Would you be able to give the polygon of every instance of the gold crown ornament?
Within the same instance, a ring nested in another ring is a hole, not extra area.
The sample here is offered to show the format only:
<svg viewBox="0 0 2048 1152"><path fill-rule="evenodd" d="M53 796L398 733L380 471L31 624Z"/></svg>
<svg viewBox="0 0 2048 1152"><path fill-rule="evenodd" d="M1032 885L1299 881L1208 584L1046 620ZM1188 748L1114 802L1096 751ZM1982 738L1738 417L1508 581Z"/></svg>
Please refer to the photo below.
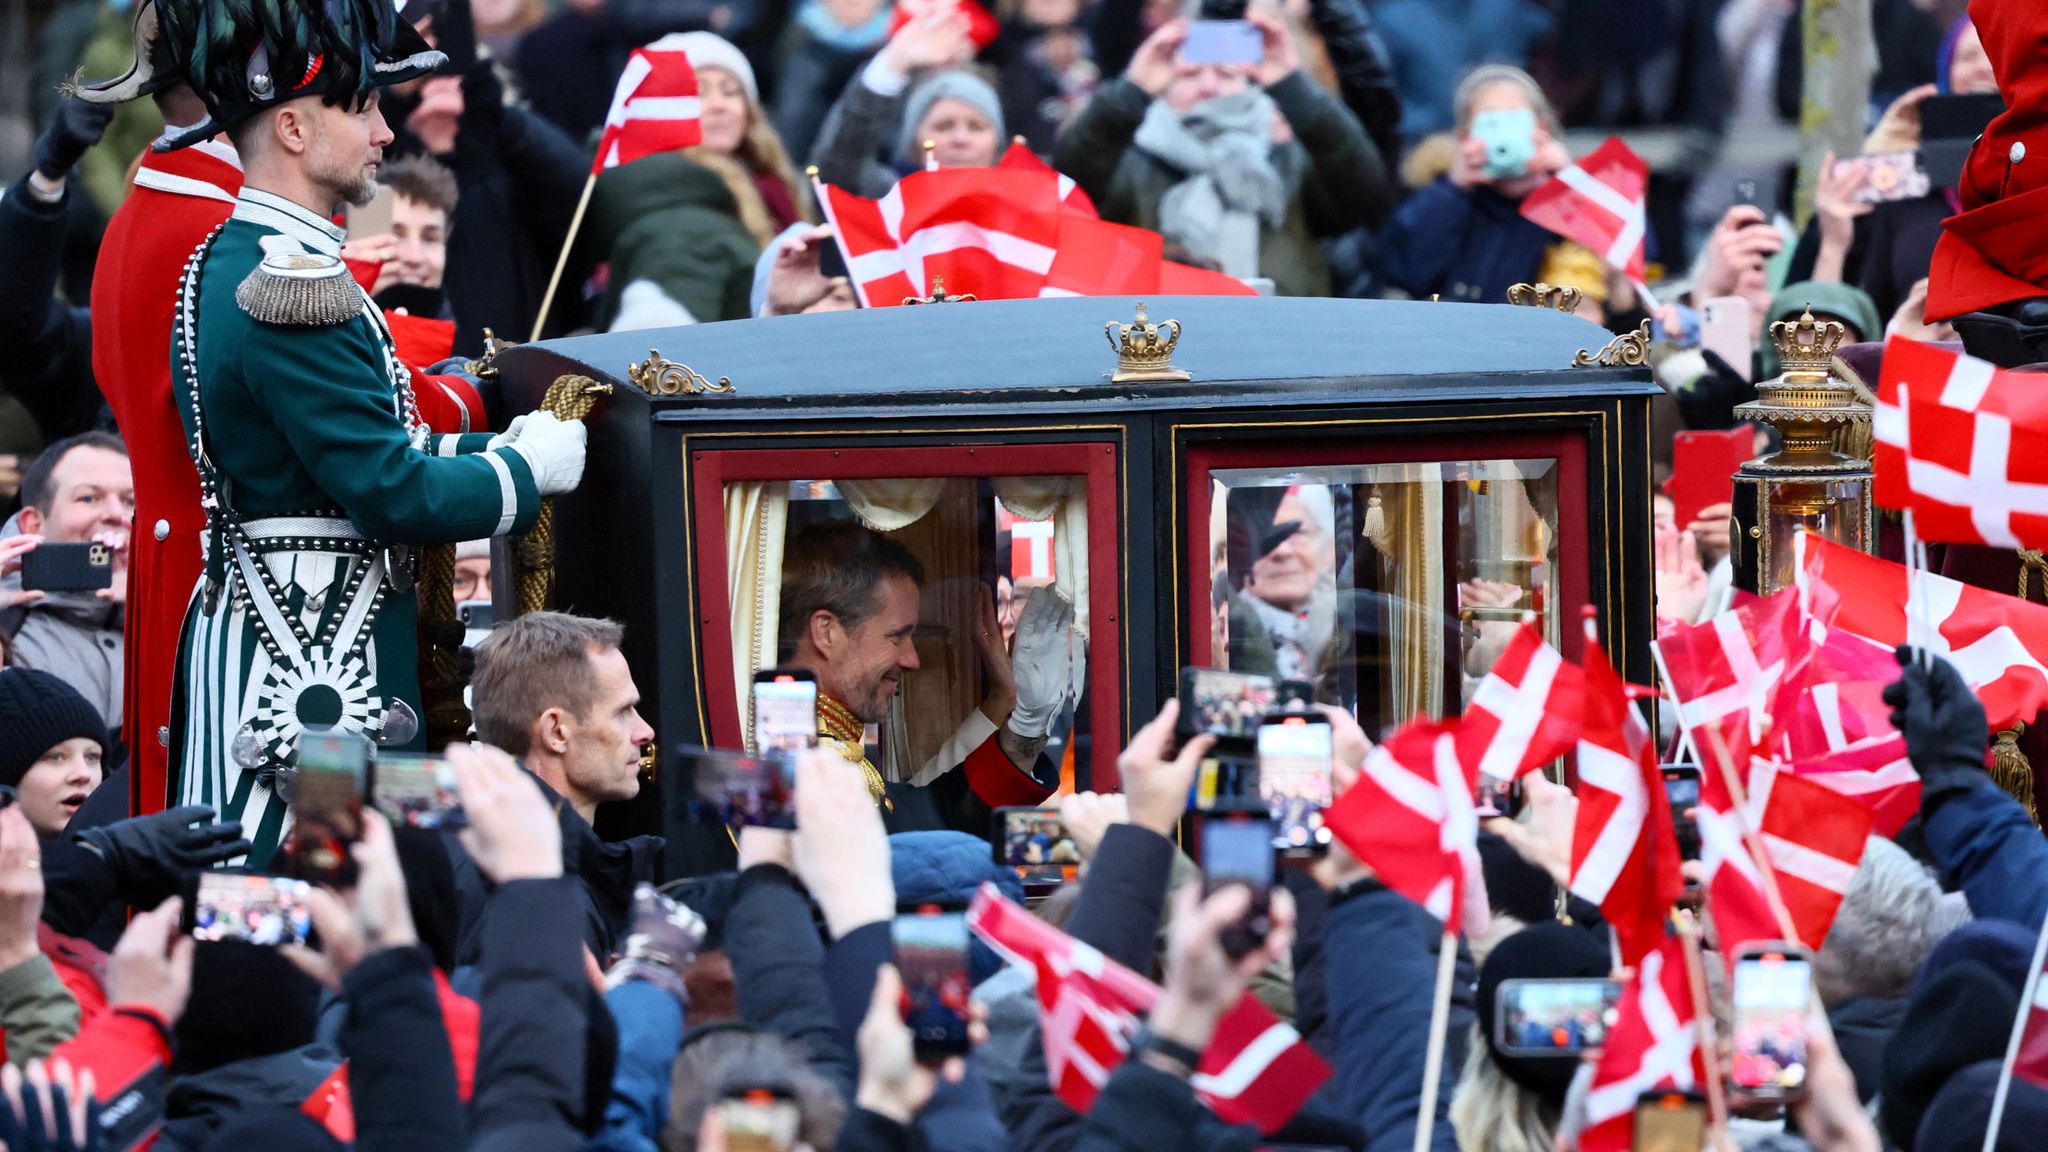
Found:
<svg viewBox="0 0 2048 1152"><path fill-rule="evenodd" d="M1518 283L1510 286L1507 292L1507 298L1510 305L1547 308L1566 313L1575 313L1584 296L1583 290L1576 287L1543 283Z"/></svg>
<svg viewBox="0 0 2048 1152"><path fill-rule="evenodd" d="M1159 324L1149 321L1145 302L1137 305L1135 323L1124 324L1112 321L1105 325L1105 333L1118 358L1118 367L1111 377L1112 382L1188 382L1192 375L1173 366L1172 355L1182 334L1181 323L1171 318Z"/></svg>
<svg viewBox="0 0 2048 1152"><path fill-rule="evenodd" d="M1838 321L1817 322L1808 304L1798 321L1776 321L1769 326L1769 335L1781 358L1785 376L1806 382L1828 379L1832 374L1832 361L1847 335L1846 326Z"/></svg>

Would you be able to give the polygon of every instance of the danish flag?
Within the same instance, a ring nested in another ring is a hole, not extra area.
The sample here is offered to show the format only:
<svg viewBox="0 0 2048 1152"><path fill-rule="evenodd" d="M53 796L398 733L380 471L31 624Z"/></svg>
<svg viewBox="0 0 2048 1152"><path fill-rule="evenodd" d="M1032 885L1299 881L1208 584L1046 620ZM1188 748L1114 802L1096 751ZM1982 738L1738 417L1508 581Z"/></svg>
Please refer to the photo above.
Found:
<svg viewBox="0 0 2048 1152"><path fill-rule="evenodd" d="M1893 838L1918 811L1923 785L1907 754L1904 737L1896 732L1887 737L1876 737L1814 759L1789 762L1787 770L1857 802L1871 813L1873 834Z"/></svg>
<svg viewBox="0 0 2048 1152"><path fill-rule="evenodd" d="M1857 801L1872 813L1874 832L1894 836L1917 810L1921 784L1907 757L1903 738L1893 727L1881 691L1898 676L1898 665L1891 651L1840 629L1804 629L1796 642L1804 650L1791 659L1772 706L1771 757L1789 771Z"/></svg>
<svg viewBox="0 0 2048 1152"><path fill-rule="evenodd" d="M1699 1055L1699 1032L1681 940L1667 937L1641 959L1620 1000L1616 1025L1609 1031L1586 1098L1587 1124L1577 1144L1581 1152L1627 1152L1633 1145L1633 1111L1641 1094L1661 1089L1689 1090L1705 1080L1705 1069Z"/></svg>
<svg viewBox="0 0 2048 1152"><path fill-rule="evenodd" d="M686 53L677 46L683 34L674 33L632 52L620 77L604 123L592 174L654 154L701 143L701 108L695 74Z"/></svg>
<svg viewBox="0 0 2048 1152"><path fill-rule="evenodd" d="M1578 745L1579 805L1573 838L1569 891L1600 906L1614 932L1623 964L1632 966L1657 949L1664 938L1668 912L1683 891L1676 834L1649 730L1629 698L1627 687L1611 665L1588 618L1584 674L1585 726Z"/></svg>
<svg viewBox="0 0 2048 1152"><path fill-rule="evenodd" d="M1677 625L1652 642L1671 681L1668 687L1677 705L1678 723L1694 735L1695 746L1704 752L1711 744L1700 733L1711 724L1736 765L1746 764L1751 750L1758 747L1771 718L1769 709L1802 620L1798 597L1787 589L1766 598L1754 599L1699 625ZM1716 786L1709 773L1708 788Z"/></svg>
<svg viewBox="0 0 2048 1152"><path fill-rule="evenodd" d="M1540 226L1594 250L1610 266L1639 282L1644 276L1648 165L1618 138L1610 137L1600 147L1577 163L1566 167L1523 199L1519 214Z"/></svg>
<svg viewBox="0 0 2048 1152"><path fill-rule="evenodd" d="M1026 172L1049 174L1054 178L1061 212L1099 220L1099 213L1088 194L1070 177L1059 173L1026 146L1022 138L1014 140L997 163L997 167Z"/></svg>
<svg viewBox="0 0 2048 1152"><path fill-rule="evenodd" d="M1755 830L1798 938L1809 948L1818 949L1824 941L1861 860L1874 822L1870 811L1854 799L1831 790L1811 778L1784 772L1761 760L1752 766L1744 809L1721 808L1704 793L1699 815L1707 902L1725 953L1731 957L1743 942L1782 939L1784 932L1769 904L1766 885L1742 836L1745 821Z"/></svg>
<svg viewBox="0 0 2048 1152"><path fill-rule="evenodd" d="M2019 548L2048 548L2048 395L2038 378L2000 370L1988 362L1905 339L1892 339L1886 347L1873 423L1877 503L1911 512L1920 540Z"/></svg>
<svg viewBox="0 0 2048 1152"><path fill-rule="evenodd" d="M929 295L933 285L943 279L950 294L989 299L1036 298L1054 263L1060 223L1056 181L1046 174L994 167L940 169L910 173L877 202L832 188L821 199L846 257L850 278L865 307L899 305L905 297ZM898 291L904 281L914 290Z"/></svg>
<svg viewBox="0 0 2048 1152"><path fill-rule="evenodd" d="M1908 600L1929 625L1924 642L1937 654L1953 663L1984 704L1992 731L2032 719L2048 699L2048 607L1922 571L1910 575L1904 567L1807 534L1799 538L1805 554L1796 574L1798 590L1812 617L1831 629L1839 629L1888 648L1908 643Z"/></svg>
<svg viewBox="0 0 2048 1152"><path fill-rule="evenodd" d="M1060 217L1056 254L1039 295L1045 297L1128 295L1150 295L1158 293L1164 240L1157 232L1068 213Z"/></svg>
<svg viewBox="0 0 2048 1152"><path fill-rule="evenodd" d="M1057 1097L1079 1113L1089 1110L1115 1068L1125 1059L1140 1016L1150 1011L1162 992L1157 985L1052 927L1002 896L992 885L984 885L967 914L968 924L997 951L1035 971L1048 1072ZM1332 1071L1289 1024L1284 1024L1247 992L1223 1017L1190 1083L1199 1098L1227 1123L1252 1123L1268 1134L1284 1125Z"/></svg>
<svg viewBox="0 0 2048 1152"><path fill-rule="evenodd" d="M1331 832L1391 889L1420 905L1444 924L1446 932L1484 933L1490 916L1477 851L1478 824L1474 803L1476 776L1458 753L1456 723L1420 719L1404 725L1368 754L1357 781L1324 814Z"/></svg>
<svg viewBox="0 0 2048 1152"><path fill-rule="evenodd" d="M1584 722L1584 675L1578 667L1567 663L1534 626L1524 622L1478 686L1461 720L1459 735L1460 756L1480 773L1498 780L1512 779L1556 760L1576 747Z"/></svg>

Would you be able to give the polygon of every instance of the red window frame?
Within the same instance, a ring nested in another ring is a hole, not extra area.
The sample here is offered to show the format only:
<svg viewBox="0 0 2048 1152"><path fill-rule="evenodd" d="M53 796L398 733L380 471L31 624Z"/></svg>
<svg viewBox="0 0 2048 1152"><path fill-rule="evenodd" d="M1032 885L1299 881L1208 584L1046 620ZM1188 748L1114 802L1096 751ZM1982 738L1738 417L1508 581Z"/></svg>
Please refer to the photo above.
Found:
<svg viewBox="0 0 2048 1152"><path fill-rule="evenodd" d="M1088 683L1090 693L1091 785L1098 792L1121 788L1115 760L1126 736L1121 726L1122 544L1116 446L1102 441L1028 444L851 448L689 449L697 534L697 571L711 576L698 581L704 677L702 688L714 743L727 747L741 747L740 709L731 678L732 652L730 592L727 583L723 492L733 481L916 478L980 478L1074 475L1085 477L1089 517L1088 545L1091 596Z"/></svg>
<svg viewBox="0 0 2048 1152"><path fill-rule="evenodd" d="M1575 607L1589 602L1587 444L1584 432L1564 431L1452 439L1437 438L1355 441L1340 445L1278 445L1267 442L1214 442L1190 444L1186 452L1187 549L1189 601L1182 621L1188 629L1191 666L1208 667L1213 658L1207 613L1212 594L1210 563L1209 514L1213 471L1240 469L1286 469L1500 459L1554 459L1557 470L1559 557L1559 603L1552 608L1561 622L1558 647L1568 659L1579 660L1583 647L1582 629L1570 626Z"/></svg>

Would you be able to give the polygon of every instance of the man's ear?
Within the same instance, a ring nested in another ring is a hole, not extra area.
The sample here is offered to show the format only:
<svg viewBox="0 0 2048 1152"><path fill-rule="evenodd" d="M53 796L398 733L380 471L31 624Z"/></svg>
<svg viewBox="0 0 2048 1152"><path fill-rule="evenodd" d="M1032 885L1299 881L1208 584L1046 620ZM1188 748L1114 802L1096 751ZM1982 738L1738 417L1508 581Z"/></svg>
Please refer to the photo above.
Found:
<svg viewBox="0 0 2048 1152"><path fill-rule="evenodd" d="M42 512L32 505L24 505L18 514L18 526L21 533L28 535L40 535L46 525Z"/></svg>
<svg viewBox="0 0 2048 1152"><path fill-rule="evenodd" d="M826 609L819 609L812 613L806 624L806 633L812 648L821 655L829 659L840 645L845 633L836 615Z"/></svg>
<svg viewBox="0 0 2048 1152"><path fill-rule="evenodd" d="M545 751L558 756L567 754L573 734L573 718L561 707L550 707L542 712L535 720L531 735L531 746L537 751Z"/></svg>
<svg viewBox="0 0 2048 1152"><path fill-rule="evenodd" d="M271 114L270 131L280 145L290 154L303 155L310 147L311 137L315 130L309 110L304 103L294 101L278 108Z"/></svg>

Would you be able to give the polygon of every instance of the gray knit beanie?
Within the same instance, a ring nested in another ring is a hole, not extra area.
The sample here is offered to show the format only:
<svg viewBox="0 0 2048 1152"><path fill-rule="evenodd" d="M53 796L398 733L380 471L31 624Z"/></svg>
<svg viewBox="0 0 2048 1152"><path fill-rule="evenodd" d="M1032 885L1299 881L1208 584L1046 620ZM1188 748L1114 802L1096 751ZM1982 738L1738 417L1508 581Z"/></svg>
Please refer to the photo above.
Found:
<svg viewBox="0 0 2048 1152"><path fill-rule="evenodd" d="M1005 126L998 95L989 83L971 71L956 69L934 74L912 89L905 103L900 142L900 154L906 163L921 168L924 158L922 143L917 134L918 126L935 103L942 99L954 99L970 105L990 120L1000 141L1005 135Z"/></svg>

